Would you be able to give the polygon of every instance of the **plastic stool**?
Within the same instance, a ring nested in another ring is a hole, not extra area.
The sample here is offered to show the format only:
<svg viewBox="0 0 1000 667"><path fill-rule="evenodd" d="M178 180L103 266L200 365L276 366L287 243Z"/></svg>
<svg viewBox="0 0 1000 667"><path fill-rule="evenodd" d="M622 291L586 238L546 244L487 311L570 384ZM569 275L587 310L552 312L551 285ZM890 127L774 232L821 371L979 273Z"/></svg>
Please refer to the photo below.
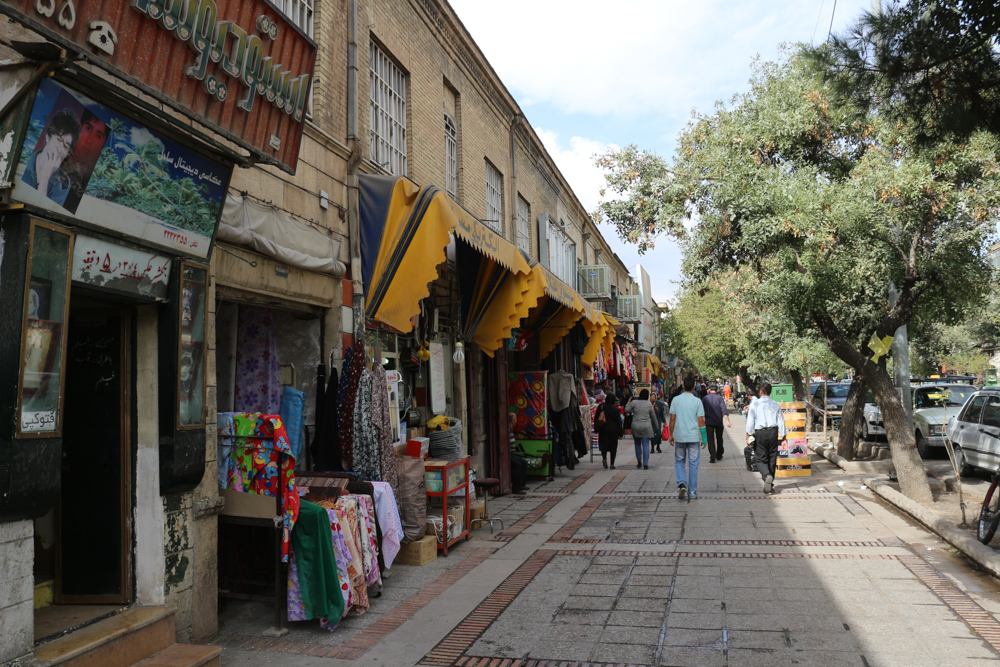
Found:
<svg viewBox="0 0 1000 667"><path fill-rule="evenodd" d="M500 480L496 478L478 478L473 481L477 496L482 495L484 502L484 517L475 519L470 522L470 528L475 529L478 523L489 523L492 536L493 533L493 526L494 522L500 523L501 531L504 529L503 520L490 518L488 503L489 492L498 490L500 486Z"/></svg>

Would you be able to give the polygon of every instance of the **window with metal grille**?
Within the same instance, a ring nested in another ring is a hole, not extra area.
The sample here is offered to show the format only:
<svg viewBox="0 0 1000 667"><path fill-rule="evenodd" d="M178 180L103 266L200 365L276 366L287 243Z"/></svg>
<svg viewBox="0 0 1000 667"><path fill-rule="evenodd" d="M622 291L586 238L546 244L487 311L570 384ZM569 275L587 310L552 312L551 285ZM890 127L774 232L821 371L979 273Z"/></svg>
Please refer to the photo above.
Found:
<svg viewBox="0 0 1000 667"><path fill-rule="evenodd" d="M373 161L393 175L403 176L407 174L406 131L406 75L379 48L373 41L370 48L370 154Z"/></svg>
<svg viewBox="0 0 1000 667"><path fill-rule="evenodd" d="M503 177L495 167L487 161L486 165L486 215L485 224L499 234L503 235Z"/></svg>
<svg viewBox="0 0 1000 667"><path fill-rule="evenodd" d="M275 0L274 4L288 19L310 37L314 35L314 0Z"/></svg>
<svg viewBox="0 0 1000 667"><path fill-rule="evenodd" d="M526 200L519 195L517 201L517 214L518 218L517 233L517 247L525 252L530 254L530 206Z"/></svg>
<svg viewBox="0 0 1000 667"><path fill-rule="evenodd" d="M446 113L444 117L445 131L446 191L451 197L457 200L458 180L457 139L457 128L451 117Z"/></svg>

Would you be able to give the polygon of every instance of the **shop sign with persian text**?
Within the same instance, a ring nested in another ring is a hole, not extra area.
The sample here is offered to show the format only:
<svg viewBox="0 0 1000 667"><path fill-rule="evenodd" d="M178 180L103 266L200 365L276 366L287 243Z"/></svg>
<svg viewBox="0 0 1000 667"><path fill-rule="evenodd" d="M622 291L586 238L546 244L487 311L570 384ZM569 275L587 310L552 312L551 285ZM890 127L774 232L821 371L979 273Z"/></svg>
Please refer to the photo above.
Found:
<svg viewBox="0 0 1000 667"><path fill-rule="evenodd" d="M72 274L73 281L148 297L166 298L169 281L172 258L119 245L102 240L78 234L75 241Z"/></svg>
<svg viewBox="0 0 1000 667"><path fill-rule="evenodd" d="M316 51L315 43L286 19L280 11L263 0L0 0L0 8L74 53L86 53L86 59L137 85L172 107L194 117L260 157L266 157L289 171L295 170Z"/></svg>

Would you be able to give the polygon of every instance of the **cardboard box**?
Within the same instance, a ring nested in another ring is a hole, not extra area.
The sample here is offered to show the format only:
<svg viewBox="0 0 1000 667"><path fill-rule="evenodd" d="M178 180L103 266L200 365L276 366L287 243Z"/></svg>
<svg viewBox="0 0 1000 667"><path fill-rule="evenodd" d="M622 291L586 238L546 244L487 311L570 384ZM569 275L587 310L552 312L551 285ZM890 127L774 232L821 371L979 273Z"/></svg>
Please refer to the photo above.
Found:
<svg viewBox="0 0 1000 667"><path fill-rule="evenodd" d="M453 540L465 530L465 506L461 503L455 503L449 502L448 515L448 523L447 536L449 541ZM437 536L439 542L442 542L441 536L431 520L431 517L436 517L437 522L441 523L442 511L442 507L429 507L427 514L426 534L432 536Z"/></svg>
<svg viewBox="0 0 1000 667"><path fill-rule="evenodd" d="M434 536L426 535L420 539L409 543L403 543L397 556L394 562L409 565L421 566L437 558L437 542Z"/></svg>
<svg viewBox="0 0 1000 667"><path fill-rule="evenodd" d="M474 501L470 506L470 526L472 520L484 518L485 512L485 504L483 500Z"/></svg>

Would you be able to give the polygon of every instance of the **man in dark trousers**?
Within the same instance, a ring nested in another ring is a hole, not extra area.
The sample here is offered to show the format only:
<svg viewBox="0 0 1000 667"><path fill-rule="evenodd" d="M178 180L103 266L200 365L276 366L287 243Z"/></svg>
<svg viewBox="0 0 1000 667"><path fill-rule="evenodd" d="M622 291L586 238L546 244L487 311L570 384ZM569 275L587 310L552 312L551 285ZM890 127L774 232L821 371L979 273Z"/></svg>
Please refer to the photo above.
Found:
<svg viewBox="0 0 1000 667"><path fill-rule="evenodd" d="M710 463L714 463L722 458L724 452L723 437L723 417L728 428L732 428L727 406L723 397L719 395L717 385L709 385L708 395L702 398L705 412L705 422L707 431L708 449L710 456Z"/></svg>
<svg viewBox="0 0 1000 667"><path fill-rule="evenodd" d="M766 382L760 386L760 397L752 403L748 411L746 423L747 443L750 444L750 436L754 436L754 451L756 458L756 464L764 482L763 493L770 494L773 490L773 484L778 454L779 442L784 442L786 438L786 430L781 406L771 398L772 386Z"/></svg>

